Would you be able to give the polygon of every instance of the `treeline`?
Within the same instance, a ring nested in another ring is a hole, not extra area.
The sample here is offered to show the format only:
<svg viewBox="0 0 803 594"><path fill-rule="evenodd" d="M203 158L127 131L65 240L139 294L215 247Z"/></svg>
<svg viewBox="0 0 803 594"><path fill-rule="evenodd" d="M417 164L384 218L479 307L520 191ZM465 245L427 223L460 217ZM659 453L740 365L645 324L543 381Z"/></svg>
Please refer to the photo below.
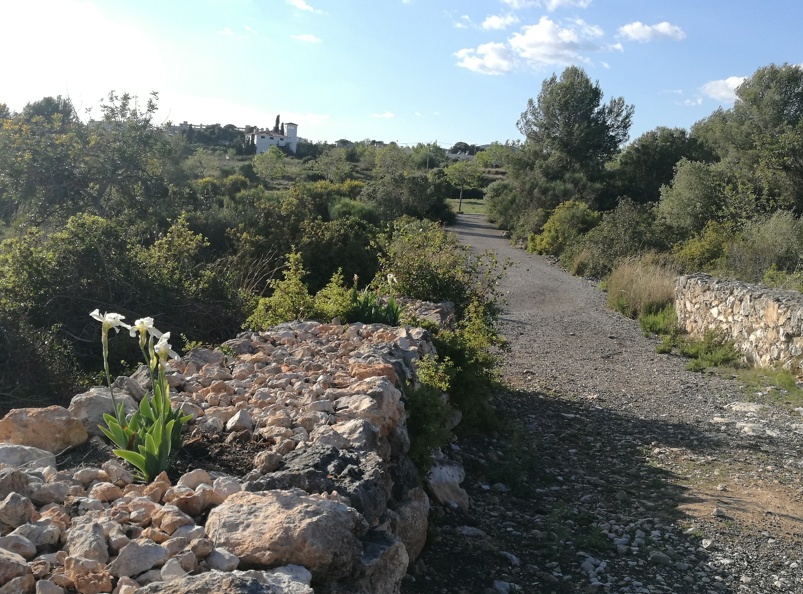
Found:
<svg viewBox="0 0 803 594"><path fill-rule="evenodd" d="M171 331L180 349L185 342L217 344L237 334L263 298L271 296L292 252L301 254L307 289L315 295L336 275L362 288L371 283L379 271L390 273L388 249L394 235L392 222L402 216L446 222L453 216L445 198L459 191L447 178L445 157L436 145L421 145L410 152L394 146L316 147L315 155L292 157L276 149L252 158L216 153L189 143L185 135L170 135L153 121L158 103L155 94L144 105L134 97L111 93L101 108L100 118L84 124L67 99L50 97L32 103L16 114L0 103L0 314L0 400L4 409L25 402L63 402L92 380L100 369L101 349L96 322L87 315L94 309L119 312L131 321L142 316L154 317L163 331ZM125 350L130 341L112 341L112 372L128 371L139 353Z"/></svg>
<svg viewBox="0 0 803 594"><path fill-rule="evenodd" d="M572 67L544 81L538 100L530 101L518 124L526 142L508 163L508 177L487 187L489 216L536 252L555 255L574 273L603 278L625 259L646 256L679 272L706 271L743 280L798 287L803 286L803 273L800 269L803 242L803 68L789 64L761 67L736 90L737 98L731 109L719 109L687 130L662 127L649 131L625 146L634 108L619 97L604 103L602 90L580 68Z"/></svg>

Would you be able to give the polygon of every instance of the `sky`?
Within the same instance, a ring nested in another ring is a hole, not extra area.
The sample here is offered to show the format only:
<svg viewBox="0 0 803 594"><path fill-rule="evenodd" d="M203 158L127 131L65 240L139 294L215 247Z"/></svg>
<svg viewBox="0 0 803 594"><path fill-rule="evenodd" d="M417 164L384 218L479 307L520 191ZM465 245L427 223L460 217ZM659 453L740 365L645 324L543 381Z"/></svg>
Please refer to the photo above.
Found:
<svg viewBox="0 0 803 594"><path fill-rule="evenodd" d="M83 117L99 116L99 103L112 90L139 96L144 102L151 91L159 92L158 122L273 126L276 117L298 124L298 135L311 141L372 140L410 144L435 142L447 148L459 141L475 144L521 139L516 123L530 98L536 99L544 80L572 65L581 66L609 99L620 96L635 107L630 140L659 126L688 128L720 107L731 107L737 85L764 65L803 62L803 2L791 0L342 0L0 0L0 100L17 112L29 102L56 95L69 96Z"/></svg>

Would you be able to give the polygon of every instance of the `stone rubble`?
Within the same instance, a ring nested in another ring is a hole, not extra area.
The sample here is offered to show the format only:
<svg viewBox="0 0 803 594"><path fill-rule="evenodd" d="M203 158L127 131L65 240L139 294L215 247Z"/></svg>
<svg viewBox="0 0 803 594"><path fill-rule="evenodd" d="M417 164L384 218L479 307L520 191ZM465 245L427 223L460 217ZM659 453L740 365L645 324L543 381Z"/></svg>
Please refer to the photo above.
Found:
<svg viewBox="0 0 803 594"><path fill-rule="evenodd" d="M216 350L196 349L169 365L172 404L193 416L187 427L189 438L211 433L262 444L251 472L239 478L196 468L172 484L165 472L148 485L134 483L129 469L119 460L109 460L100 467L58 470L53 454L98 436L97 423L112 408L108 389L98 387L75 397L69 408L17 409L0 422L0 540L0 592L40 593L253 592L304 594L313 592L397 593L410 563L418 556L426 540L430 503L408 454L403 387L416 382L415 361L435 353L428 332L420 328L294 321L260 333L245 332ZM140 371L131 378L118 378L116 395L130 411L144 395L149 378ZM449 320L448 308L431 306L419 317Z"/></svg>

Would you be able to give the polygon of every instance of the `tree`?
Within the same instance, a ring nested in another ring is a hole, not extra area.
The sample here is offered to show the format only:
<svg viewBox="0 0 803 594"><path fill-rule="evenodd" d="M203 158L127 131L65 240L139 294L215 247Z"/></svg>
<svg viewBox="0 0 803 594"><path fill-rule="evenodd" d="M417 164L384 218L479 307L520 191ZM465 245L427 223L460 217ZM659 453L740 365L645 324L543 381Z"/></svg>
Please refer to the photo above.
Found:
<svg viewBox="0 0 803 594"><path fill-rule="evenodd" d="M627 139L634 109L620 97L612 99L606 104L602 103L603 93L597 82L592 84L584 70L574 65L564 70L559 79L555 74L544 81L536 103L531 98L517 125L526 140L546 158L557 157L563 161L561 169L598 173L602 172L604 165Z"/></svg>
<svg viewBox="0 0 803 594"><path fill-rule="evenodd" d="M377 177L402 173L410 169L411 163L410 154L404 149L395 145L390 145L376 150L374 174Z"/></svg>
<svg viewBox="0 0 803 594"><path fill-rule="evenodd" d="M466 160L468 161L457 161L449 165L445 170L447 180L460 191L458 207L458 212L462 212L462 202L464 189L469 189L480 188L482 181L482 172L479 165L474 161Z"/></svg>
<svg viewBox="0 0 803 594"><path fill-rule="evenodd" d="M219 164L218 160L213 153L208 150L199 147L191 156L186 159L185 164L185 168L189 171L191 175L197 179L204 178L213 175L219 171Z"/></svg>
<svg viewBox="0 0 803 594"><path fill-rule="evenodd" d="M662 185L667 185L672 181L677 163L683 158L694 161L710 162L713 156L698 139L691 136L682 128L659 127L645 133L627 146L617 159L613 171L614 181L619 196L627 196L636 203L658 202Z"/></svg>
<svg viewBox="0 0 803 594"><path fill-rule="evenodd" d="M514 150L512 145L508 143L502 144L498 142L493 142L485 149L477 153L476 158L477 163L482 167L487 168L500 168L505 166L510 162Z"/></svg>
<svg viewBox="0 0 803 594"><path fill-rule="evenodd" d="M437 168L446 160L446 151L435 143L418 143L412 150L410 160L415 168L427 170Z"/></svg>
<svg viewBox="0 0 803 594"><path fill-rule="evenodd" d="M338 183L348 178L352 170L352 166L347 160L346 149L340 148L330 148L315 159L313 167L316 172L323 176L326 181Z"/></svg>
<svg viewBox="0 0 803 594"><path fill-rule="evenodd" d="M268 181L280 178L284 176L287 170L285 154L276 146L271 146L268 151L262 153L255 156L252 162L256 174L263 180Z"/></svg>

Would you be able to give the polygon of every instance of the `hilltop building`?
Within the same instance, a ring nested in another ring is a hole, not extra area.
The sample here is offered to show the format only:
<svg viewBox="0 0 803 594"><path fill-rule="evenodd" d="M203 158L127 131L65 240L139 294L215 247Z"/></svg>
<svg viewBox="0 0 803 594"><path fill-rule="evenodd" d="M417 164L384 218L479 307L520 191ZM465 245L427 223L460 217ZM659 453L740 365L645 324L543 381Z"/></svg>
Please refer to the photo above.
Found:
<svg viewBox="0 0 803 594"><path fill-rule="evenodd" d="M296 153L298 143L297 124L293 123L283 123L280 128L275 127L271 130L264 129L262 130L255 129L246 135L247 140L256 147L256 155L268 151L271 146L283 147L288 146L292 152Z"/></svg>

